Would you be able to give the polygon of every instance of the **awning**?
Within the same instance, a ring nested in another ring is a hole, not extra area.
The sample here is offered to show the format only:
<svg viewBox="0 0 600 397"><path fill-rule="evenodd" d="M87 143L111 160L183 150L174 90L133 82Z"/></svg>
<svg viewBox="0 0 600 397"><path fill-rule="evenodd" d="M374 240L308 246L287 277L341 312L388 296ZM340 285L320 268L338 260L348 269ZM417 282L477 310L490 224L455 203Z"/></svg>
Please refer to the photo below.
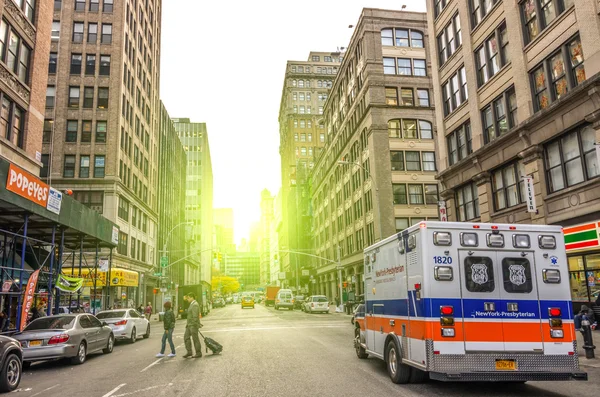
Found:
<svg viewBox="0 0 600 397"><path fill-rule="evenodd" d="M81 268L81 276L79 276L79 269L77 266L74 268L68 267L62 269L62 273L68 276L80 277L84 279L83 287L94 287L94 278L96 278L96 288L106 287L106 276L107 272L102 271L91 268ZM111 269L111 286L138 287L139 285L139 276L138 272L121 269Z"/></svg>

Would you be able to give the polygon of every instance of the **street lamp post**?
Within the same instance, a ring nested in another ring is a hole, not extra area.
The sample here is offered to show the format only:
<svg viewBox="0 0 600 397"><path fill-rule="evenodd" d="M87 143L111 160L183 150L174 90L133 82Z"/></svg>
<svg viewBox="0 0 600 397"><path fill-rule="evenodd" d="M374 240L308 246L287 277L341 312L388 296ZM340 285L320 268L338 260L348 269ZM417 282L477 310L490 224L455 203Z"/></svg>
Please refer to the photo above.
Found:
<svg viewBox="0 0 600 397"><path fill-rule="evenodd" d="M345 165L345 164L358 166L364 170L368 176L368 177L372 179L372 183L375 185L375 189L377 206L379 230L379 239L381 240L383 239L382 226L382 221L380 205L378 184L377 184L370 173L370 171L358 162L355 162L340 160L336 163L339 165Z"/></svg>

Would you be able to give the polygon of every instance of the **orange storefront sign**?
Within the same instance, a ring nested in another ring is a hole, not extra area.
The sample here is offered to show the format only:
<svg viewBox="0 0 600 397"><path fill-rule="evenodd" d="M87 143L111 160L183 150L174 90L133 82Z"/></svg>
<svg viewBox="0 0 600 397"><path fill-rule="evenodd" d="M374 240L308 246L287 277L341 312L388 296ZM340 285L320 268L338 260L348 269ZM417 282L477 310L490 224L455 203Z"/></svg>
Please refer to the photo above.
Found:
<svg viewBox="0 0 600 397"><path fill-rule="evenodd" d="M11 164L10 163L6 185L6 189L45 208L46 209L50 187L38 178L27 172Z"/></svg>

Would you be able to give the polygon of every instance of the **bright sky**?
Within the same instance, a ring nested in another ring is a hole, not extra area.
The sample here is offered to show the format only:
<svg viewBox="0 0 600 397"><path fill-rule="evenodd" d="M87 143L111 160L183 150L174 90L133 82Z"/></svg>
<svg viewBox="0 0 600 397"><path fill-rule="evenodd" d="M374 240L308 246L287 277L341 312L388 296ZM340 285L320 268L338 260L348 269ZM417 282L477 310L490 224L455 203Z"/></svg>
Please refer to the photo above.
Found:
<svg viewBox="0 0 600 397"><path fill-rule="evenodd" d="M425 0L307 0L299 1L277 0L241 0L219 1L191 0L163 0L162 31L161 96L171 117L188 117L194 122L207 122L214 180L214 207L231 207L234 211L235 240L238 244L242 237L248 237L251 223L260 219L260 192L266 187L275 196L281 187L278 114L287 60L307 60L310 51L334 51L348 45L353 30L347 26L356 24L363 8L400 9L404 3L407 11L425 11Z"/></svg>

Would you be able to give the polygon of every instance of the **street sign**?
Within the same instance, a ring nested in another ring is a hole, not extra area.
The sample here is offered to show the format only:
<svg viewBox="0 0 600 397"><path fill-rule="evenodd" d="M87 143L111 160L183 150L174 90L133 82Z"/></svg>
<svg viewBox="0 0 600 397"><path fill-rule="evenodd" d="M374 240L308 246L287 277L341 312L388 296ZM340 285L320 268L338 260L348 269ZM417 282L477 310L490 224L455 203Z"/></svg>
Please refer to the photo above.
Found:
<svg viewBox="0 0 600 397"><path fill-rule="evenodd" d="M168 257L166 256L162 256L160 259L160 263L161 267L167 267L168 265Z"/></svg>
<svg viewBox="0 0 600 397"><path fill-rule="evenodd" d="M154 275L155 276L159 277L163 275L162 274L161 272L155 272Z"/></svg>

